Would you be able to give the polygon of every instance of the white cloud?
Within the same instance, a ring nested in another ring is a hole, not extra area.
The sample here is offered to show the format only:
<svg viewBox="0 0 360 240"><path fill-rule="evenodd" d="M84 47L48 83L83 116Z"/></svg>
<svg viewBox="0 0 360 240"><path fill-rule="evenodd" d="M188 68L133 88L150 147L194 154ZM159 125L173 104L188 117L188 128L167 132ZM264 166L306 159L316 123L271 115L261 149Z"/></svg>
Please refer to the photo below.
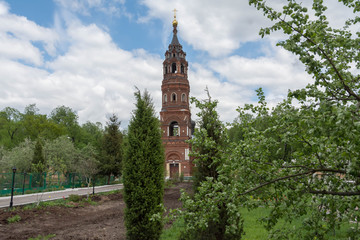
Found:
<svg viewBox="0 0 360 240"><path fill-rule="evenodd" d="M241 86L241 87L252 88L263 87L273 92L277 95L282 94L286 96L287 91L289 88L296 89L304 87L311 81L311 77L306 73L304 67L299 62L295 56L288 52L280 48L274 48L272 57L267 56L251 59L238 56L233 56L218 60L211 61L210 66L212 69L226 79L229 83Z"/></svg>
<svg viewBox="0 0 360 240"><path fill-rule="evenodd" d="M199 64L193 64L190 68L189 75L189 79L191 88L190 96L193 96L200 100L207 99L207 95L205 89L207 88L212 98L218 100L218 111L219 111L221 120L228 122L232 122L236 116L236 108L241 105L245 103L253 102L251 98L254 94L253 91L249 91L249 89L241 87L240 85L231 84L227 82L222 82L215 76L213 71L210 70ZM192 106L193 119L197 119L196 114L199 110Z"/></svg>
<svg viewBox="0 0 360 240"><path fill-rule="evenodd" d="M191 86L191 95L203 100L207 97L204 89L208 86L211 96L219 101L219 110L222 121L232 122L236 116L236 110L239 106L243 107L245 103L257 103L255 89L262 87L265 92L267 101L270 107L274 107L286 97L289 89L293 90L304 87L313 79L305 72L304 68L293 55L280 48L273 49L275 54L271 57L268 56L251 59L238 56L227 57L220 59L212 60L206 68L202 65L196 64L191 65L189 75Z"/></svg>
<svg viewBox="0 0 360 240"><path fill-rule="evenodd" d="M10 14L6 11L2 10L1 20L5 19L8 23L0 25L0 77L1 93L0 108L11 106L20 110L30 103L35 103L42 112L48 113L54 108L61 105L69 106L78 112L80 122L90 121L94 122L99 121L104 123L108 113L118 113L125 126L129 120L131 111L133 107L135 86L142 90L148 89L154 98L161 98L160 86L162 77L162 61L159 56L149 54L144 50L125 51L117 47L108 33L94 24L84 25L78 20L68 22L62 26L61 13L59 16L58 25L53 29L41 27L25 18ZM61 40L66 42L67 46L62 54L44 63L42 51L34 45L34 40L54 42L55 30L61 30L62 36ZM26 65L19 60L27 62L34 65ZM5 4L0 4L4 9ZM12 35L7 34L10 30ZM156 105L159 111L160 106Z"/></svg>
<svg viewBox="0 0 360 240"><path fill-rule="evenodd" d="M9 7L7 3L5 2L0 2L0 15L3 15L8 13Z"/></svg>
<svg viewBox="0 0 360 240"><path fill-rule="evenodd" d="M223 0L220 2L217 0L199 0L195 1L191 0L159 0L155 1L151 0L143 0L140 2L149 8L148 15L139 19L142 21L148 21L152 19L160 19L164 22L166 26L170 26L173 16L172 9L176 8L178 10L177 17L179 24L179 29L181 38L198 50L207 51L212 57L222 57L230 54L244 43L251 41L255 41L260 38L258 34L261 27L271 26L271 22L263 14L254 7L249 5L248 1L230 0ZM329 8L326 12L332 26L338 27L343 26L345 20L354 15L347 7L337 1L326 1L325 4ZM275 9L281 10L283 5L288 3L284 0L273 0L266 3ZM309 9L309 14L313 14L311 7L312 0L305 0L300 2ZM285 37L279 33L273 33L270 37L273 42ZM171 29L167 29L164 39L170 34Z"/></svg>
<svg viewBox="0 0 360 240"><path fill-rule="evenodd" d="M7 4L0 2L0 109L10 106L20 109L31 103L35 103L42 112L48 113L54 108L60 105L66 105L77 111L81 122L89 121L106 123L105 115L117 112L124 128L129 121L135 100L133 94L136 85L140 90L148 89L154 100L156 111L160 112L163 55L153 55L143 49L125 50L119 48L106 28L94 23L90 24L82 23L77 14L89 14L91 9L108 9L124 5L124 0L107 2L100 0L78 0L74 1L56 0L62 8L56 10L54 28L42 27L24 17L11 14ZM257 58L247 58L235 55L234 51L245 42L259 40L258 29L268 23L265 18L245 1L231 0L217 1L213 0L207 1L177 0L171 1L159 0L155 1L143 0L142 3L149 8L148 15L139 20L148 21L153 18L161 19L165 27L164 32L165 46L169 45L168 38L171 34L172 8L178 8L179 34L182 41L191 45L195 49L208 52L209 56L200 63L189 62L189 79L191 87L191 95L201 99L207 98L204 88L208 87L212 97L219 100L219 111L222 120L230 122L236 117L236 108L246 103L256 102L255 88L263 87L271 107L286 96L288 88L295 89L305 86L312 79L305 73L304 68L294 56L279 48L269 47L259 50L265 55ZM49 60L44 57L45 53L34 42L43 44L47 53L53 55L53 59ZM266 39L271 45L280 35L276 35ZM197 111L193 108L193 119Z"/></svg>
<svg viewBox="0 0 360 240"><path fill-rule="evenodd" d="M224 0L220 2L216 0L197 1L189 0L176 0L172 1L162 0L155 1L149 0L144 0L141 2L149 8L148 15L142 20L149 20L153 18L159 18L166 23L171 23L173 16L171 10L175 8L178 10L177 16L181 38L193 46L195 49L207 51L211 56L223 56L229 54L240 46L242 42L253 41L259 38L258 33L259 28L267 24L267 20L254 8L249 6L248 1L228 0ZM168 35L172 29L168 29Z"/></svg>
<svg viewBox="0 0 360 240"><path fill-rule="evenodd" d="M38 48L34 47L29 41L24 40L15 38L15 37L9 34L3 32L1 33L0 34L0 58L5 58L17 60L24 60L25 62L37 65L42 65L43 61L43 58L41 53Z"/></svg>
<svg viewBox="0 0 360 240"><path fill-rule="evenodd" d="M91 15L91 10L102 12L109 15L117 16L124 15L130 18L130 14L126 11L125 7L124 9L125 0L55 0L55 2L61 6L69 11L74 13L78 13L82 15L89 16Z"/></svg>
<svg viewBox="0 0 360 240"><path fill-rule="evenodd" d="M61 88L68 97L62 100L66 106L76 106L81 120L99 121L104 122L106 114L114 112L120 113L119 117L125 124L129 119L134 100L133 93L136 85L139 89L147 89L151 92L153 97L161 97L160 90L162 64L162 60L157 56L150 55L145 50L135 50L131 52L120 49L113 43L110 36L94 24L86 26L76 24L69 27L67 32L72 44L65 55L59 57L54 61L48 64L49 67L54 73L50 75L54 82L61 82Z"/></svg>
<svg viewBox="0 0 360 240"><path fill-rule="evenodd" d="M24 17L15 15L8 12L8 7L6 3L0 1L0 28L1 40L0 38L2 44L8 44L10 38L15 40L14 48L10 48L6 50L6 55L21 56L24 47L28 48L31 43L35 42L39 42L43 44L48 54L53 55L55 54L55 46L58 39L57 33L50 29L42 27ZM35 49L31 49L29 52L24 54L25 60L29 60L38 65L41 61L38 53ZM34 56L33 59L28 55L31 51ZM19 45L25 45L22 47ZM5 47L4 45L2 49Z"/></svg>

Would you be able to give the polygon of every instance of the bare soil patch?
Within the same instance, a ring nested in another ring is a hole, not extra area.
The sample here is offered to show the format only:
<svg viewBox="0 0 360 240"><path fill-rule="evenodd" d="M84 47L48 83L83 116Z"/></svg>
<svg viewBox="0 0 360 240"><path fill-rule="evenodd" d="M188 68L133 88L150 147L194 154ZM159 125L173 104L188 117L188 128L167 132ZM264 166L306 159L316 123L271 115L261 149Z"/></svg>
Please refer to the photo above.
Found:
<svg viewBox="0 0 360 240"><path fill-rule="evenodd" d="M98 202L97 206L88 204L84 206L75 206L71 208L65 207L48 207L41 209L24 210L21 208L17 208L13 211L3 210L0 211L0 239L27 239L37 237L38 235L45 236L52 234L57 235L53 239L66 240L70 239L93 240L112 240L125 239L126 231L124 224L124 215L125 203L121 193L105 196L97 196L92 200ZM180 188L190 192L192 187L191 183L177 183L173 187L165 189L164 198L165 207L170 209L181 207L181 202L179 201L180 193ZM21 218L20 222L8 224L7 219L18 214Z"/></svg>

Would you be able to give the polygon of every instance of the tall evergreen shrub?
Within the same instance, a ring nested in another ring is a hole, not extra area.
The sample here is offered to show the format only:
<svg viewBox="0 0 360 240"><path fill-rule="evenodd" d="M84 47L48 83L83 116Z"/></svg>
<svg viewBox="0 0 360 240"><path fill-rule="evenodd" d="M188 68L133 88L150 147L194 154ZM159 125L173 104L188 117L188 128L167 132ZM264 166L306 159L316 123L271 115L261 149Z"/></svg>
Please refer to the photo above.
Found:
<svg viewBox="0 0 360 240"><path fill-rule="evenodd" d="M126 204L125 217L125 223L127 230L127 239L134 239L151 240L158 239L162 230L162 221L150 219L156 214L161 217L162 211L164 184L164 152L162 144L159 120L156 116L151 98L147 90L142 96L139 90L135 94L137 102L128 129L128 146L126 150L126 156L124 160L123 178L124 180L124 199Z"/></svg>
<svg viewBox="0 0 360 240"><path fill-rule="evenodd" d="M38 139L35 145L33 158L32 163L32 171L38 173L42 173L45 171L46 167L46 163L43 152L43 148L41 143L39 139Z"/></svg>
<svg viewBox="0 0 360 240"><path fill-rule="evenodd" d="M102 175L108 176L108 185L109 183L111 174L116 176L120 176L122 171L123 148L122 143L123 145L123 135L120 130L120 125L121 123L118 118L116 114L112 114L109 119L106 126L102 144L102 153L100 157L100 169Z"/></svg>

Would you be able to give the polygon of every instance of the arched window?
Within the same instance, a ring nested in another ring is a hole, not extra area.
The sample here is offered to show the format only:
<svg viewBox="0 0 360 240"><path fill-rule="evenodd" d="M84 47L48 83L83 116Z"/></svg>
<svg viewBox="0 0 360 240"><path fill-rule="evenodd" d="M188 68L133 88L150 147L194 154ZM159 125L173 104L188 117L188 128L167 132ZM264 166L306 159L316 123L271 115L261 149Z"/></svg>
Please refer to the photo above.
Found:
<svg viewBox="0 0 360 240"><path fill-rule="evenodd" d="M165 74L169 73L168 72L168 68L166 64L165 66Z"/></svg>
<svg viewBox="0 0 360 240"><path fill-rule="evenodd" d="M177 71L176 67L176 63L173 63L172 66L172 73L176 73Z"/></svg>
<svg viewBox="0 0 360 240"><path fill-rule="evenodd" d="M167 104L167 94L164 94L163 100L165 104L166 102Z"/></svg>
<svg viewBox="0 0 360 240"><path fill-rule="evenodd" d="M177 122L175 121L171 123L169 127L169 135L172 136L179 136L180 131L179 130L179 126Z"/></svg>
<svg viewBox="0 0 360 240"><path fill-rule="evenodd" d="M185 65L181 64L181 73L184 74L184 66Z"/></svg>
<svg viewBox="0 0 360 240"><path fill-rule="evenodd" d="M186 102L186 94L184 92L181 97L181 101L184 102Z"/></svg>
<svg viewBox="0 0 360 240"><path fill-rule="evenodd" d="M171 101L177 102L175 101L177 101L177 97L176 93L172 93L171 97Z"/></svg>

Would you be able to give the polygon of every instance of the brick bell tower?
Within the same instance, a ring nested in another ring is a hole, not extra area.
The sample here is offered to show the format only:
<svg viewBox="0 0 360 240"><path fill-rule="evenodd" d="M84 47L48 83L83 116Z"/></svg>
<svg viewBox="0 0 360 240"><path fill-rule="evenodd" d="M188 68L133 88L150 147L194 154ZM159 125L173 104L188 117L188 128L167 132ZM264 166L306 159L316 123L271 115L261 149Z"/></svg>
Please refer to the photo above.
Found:
<svg viewBox="0 0 360 240"><path fill-rule="evenodd" d="M161 88L162 92L162 108L160 113L161 129L163 134L162 138L165 149L165 158L166 176L172 178L182 175L186 178L192 176L192 163L189 156L190 144L185 142L191 138L195 124L191 119L191 115L189 105L189 97L190 87L187 74L188 64L186 60L186 53L182 50L182 46L179 42L177 36L177 24L176 15L174 15L173 26L173 37L168 49L165 54L165 59L163 63L163 79Z"/></svg>

